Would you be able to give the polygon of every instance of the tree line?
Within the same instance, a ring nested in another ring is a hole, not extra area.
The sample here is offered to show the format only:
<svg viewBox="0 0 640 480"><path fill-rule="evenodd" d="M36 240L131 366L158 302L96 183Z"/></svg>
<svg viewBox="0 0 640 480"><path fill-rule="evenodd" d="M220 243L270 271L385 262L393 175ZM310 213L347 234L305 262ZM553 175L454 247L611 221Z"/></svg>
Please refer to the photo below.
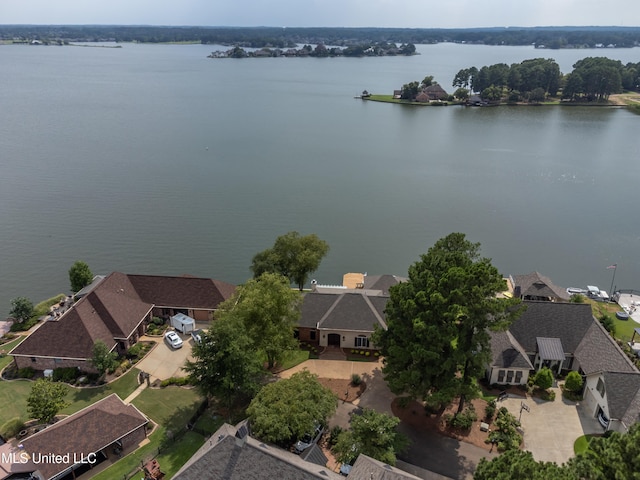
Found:
<svg viewBox="0 0 640 480"><path fill-rule="evenodd" d="M502 63L484 66L479 69L475 66L458 70L452 82L452 86L457 88L452 97L462 102L467 101L473 92L479 93L483 101L498 103L505 100L510 103L522 102L537 103L544 101L548 97L556 97L560 95L563 100L578 102L599 102L606 101L610 95L627 91L640 92L640 62L623 64L620 60L612 60L605 57L587 57L575 63L572 71L564 76L560 71L559 65L552 59L539 58L531 59L509 65ZM429 82L410 82L402 86L401 99L414 100L420 91L432 83L434 77L428 76Z"/></svg>
<svg viewBox="0 0 640 480"><path fill-rule="evenodd" d="M71 41L105 41L154 43L165 42L194 42L206 44L238 45L243 47L260 48L267 47L280 48L293 47L297 44L321 44L343 46L383 42L425 44L448 42L495 45L534 45L539 48L594 48L600 46L631 47L640 45L640 27L505 27L457 29L411 28L337 28L327 27L309 28L289 27L218 27L196 26L112 26L76 25L1 25L0 30L0 39L9 40L16 39L31 40L35 39L45 42L61 39Z"/></svg>

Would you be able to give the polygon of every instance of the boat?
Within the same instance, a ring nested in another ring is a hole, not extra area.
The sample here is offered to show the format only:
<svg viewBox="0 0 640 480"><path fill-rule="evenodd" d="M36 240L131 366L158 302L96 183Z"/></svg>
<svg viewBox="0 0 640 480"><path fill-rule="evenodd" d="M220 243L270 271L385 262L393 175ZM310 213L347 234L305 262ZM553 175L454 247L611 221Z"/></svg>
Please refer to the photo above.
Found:
<svg viewBox="0 0 640 480"><path fill-rule="evenodd" d="M628 313L624 311L617 311L616 314L615 313L617 319L622 320L628 320L630 316L629 313Z"/></svg>
<svg viewBox="0 0 640 480"><path fill-rule="evenodd" d="M566 289L566 290L569 295L573 295L578 294L584 295L588 292L584 289L575 287L570 287Z"/></svg>

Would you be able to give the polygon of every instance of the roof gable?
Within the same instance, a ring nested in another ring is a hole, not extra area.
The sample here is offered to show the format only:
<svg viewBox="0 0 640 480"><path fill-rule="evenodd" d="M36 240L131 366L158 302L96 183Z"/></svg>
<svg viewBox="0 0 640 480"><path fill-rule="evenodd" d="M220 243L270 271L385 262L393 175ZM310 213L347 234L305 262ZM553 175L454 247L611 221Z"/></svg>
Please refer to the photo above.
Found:
<svg viewBox="0 0 640 480"><path fill-rule="evenodd" d="M545 297L556 298L562 300L568 300L569 296L566 291L567 290L553 284L553 283L548 277L544 276L537 272L533 272L525 275L518 275L514 276L515 290L516 295L520 297Z"/></svg>
<svg viewBox="0 0 640 480"><path fill-rule="evenodd" d="M509 331L501 331L497 332L489 331L490 339L490 344L493 360L492 365L496 367L507 368L515 368L532 369L534 368L525 352Z"/></svg>
<svg viewBox="0 0 640 480"><path fill-rule="evenodd" d="M577 358L584 373L588 375L593 373L602 372L619 372L638 373L638 371L629 359L597 320L593 319L592 324L582 339L575 353L576 358Z"/></svg>
<svg viewBox="0 0 640 480"><path fill-rule="evenodd" d="M636 373L605 372L603 375L607 397L610 418L621 420L628 426L640 420L640 374Z"/></svg>

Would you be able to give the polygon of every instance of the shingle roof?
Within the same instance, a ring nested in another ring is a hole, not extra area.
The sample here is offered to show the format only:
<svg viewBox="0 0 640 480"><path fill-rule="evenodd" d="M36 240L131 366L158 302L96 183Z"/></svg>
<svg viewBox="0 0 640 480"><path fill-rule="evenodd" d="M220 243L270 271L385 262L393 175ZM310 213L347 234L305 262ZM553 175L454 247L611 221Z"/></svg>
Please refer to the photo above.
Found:
<svg viewBox="0 0 640 480"><path fill-rule="evenodd" d="M381 290L385 295L389 295L389 288L401 282L406 282L408 279L405 277L401 277L393 275L386 274L384 275L368 275L364 277L364 289L375 290Z"/></svg>
<svg viewBox="0 0 640 480"><path fill-rule="evenodd" d="M419 480L419 478L409 473L362 454L360 454L353 465L347 479L364 480L368 480L372 479L379 480Z"/></svg>
<svg viewBox="0 0 640 480"><path fill-rule="evenodd" d="M230 480L261 480L267 478L287 480L340 479L339 475L324 467L305 461L297 455L274 446L264 444L249 436L245 436L245 443L234 437L236 429L232 426L225 423L192 457L178 472L173 478L177 480L215 480L219 479Z"/></svg>
<svg viewBox="0 0 640 480"><path fill-rule="evenodd" d="M210 309L214 309L223 301L229 298L235 290L235 286L216 280L186 276L178 276L127 275L131 283L142 300L158 306Z"/></svg>
<svg viewBox="0 0 640 480"><path fill-rule="evenodd" d="M318 293L307 293L303 300L301 319L299 325L303 327L339 330L347 330L371 332L376 324L386 328L383 311L389 297L370 297L363 293L324 294Z"/></svg>
<svg viewBox="0 0 640 480"><path fill-rule="evenodd" d="M567 290L553 284L553 283L548 277L544 276L537 272L533 272L525 275L514 275L515 289L515 295L524 297L528 296L541 297L548 297L557 298L563 300L568 300L569 296L566 291Z"/></svg>
<svg viewBox="0 0 640 480"><path fill-rule="evenodd" d="M509 331L495 332L490 331L490 344L493 360L492 365L496 367L507 368L519 368L532 369L534 368L525 352Z"/></svg>
<svg viewBox="0 0 640 480"><path fill-rule="evenodd" d="M60 358L91 359L93 346L97 340L101 340L111 349L117 344L116 339L128 338L154 306L167 306L177 308L193 308L214 309L219 303L232 295L235 286L215 280L191 277L169 277L138 275L129 275L119 272L113 272L99 283L60 318L55 321L48 321L43 324L10 353L17 355Z"/></svg>
<svg viewBox="0 0 640 480"><path fill-rule="evenodd" d="M634 373L604 372L604 378L605 388L607 393L608 405L610 418L620 420L628 427L640 420L640 374Z"/></svg>
<svg viewBox="0 0 640 480"><path fill-rule="evenodd" d="M594 322L590 304L585 304L525 301L526 309L519 318L512 323L509 330L526 352L537 352L536 337L559 338L566 353L574 354L580 342Z"/></svg>
<svg viewBox="0 0 640 480"><path fill-rule="evenodd" d="M597 322L594 318L592 324L584 336L575 352L575 356L578 360L581 368L587 375L598 372L618 372L639 373L627 356L622 351L598 321Z"/></svg>
<svg viewBox="0 0 640 480"><path fill-rule="evenodd" d="M29 454L37 453L63 455L69 453L76 453L78 459L82 453L86 455L97 452L135 430L148 423L148 419L133 406L124 404L115 393L25 439L21 443ZM69 463L39 463L38 468L45 477L49 478L73 465L73 454Z"/></svg>

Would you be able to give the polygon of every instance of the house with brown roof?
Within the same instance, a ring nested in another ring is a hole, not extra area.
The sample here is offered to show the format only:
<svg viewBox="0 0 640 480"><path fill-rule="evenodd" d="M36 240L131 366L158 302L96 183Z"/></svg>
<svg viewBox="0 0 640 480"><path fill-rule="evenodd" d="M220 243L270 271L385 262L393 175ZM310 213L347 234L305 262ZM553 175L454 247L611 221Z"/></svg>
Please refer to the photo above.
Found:
<svg viewBox="0 0 640 480"><path fill-rule="evenodd" d="M506 385L523 385L527 383L530 373L546 367L556 374L577 371L584 377L584 383L582 407L601 422L605 429L624 432L634 423L640 420L640 372L604 328L593 316L590 304L584 304L541 301L525 301L526 310L510 327L507 332L490 332L492 353L492 360L486 371L488 383Z"/></svg>
<svg viewBox="0 0 640 480"><path fill-rule="evenodd" d="M100 281L61 316L44 321L32 334L10 352L18 368L30 367L36 370L44 370L65 367L76 367L85 372L96 372L90 362L93 346L99 340L103 341L111 350L123 355L145 332L149 322L154 315L166 319L180 312L197 320L208 321L219 304L231 296L235 286L216 280L184 276L178 277L143 275L129 275L115 271Z"/></svg>
<svg viewBox="0 0 640 480"><path fill-rule="evenodd" d="M435 83L423 89L423 93L425 93L428 99L432 101L445 100L448 98L448 94L439 84Z"/></svg>
<svg viewBox="0 0 640 480"><path fill-rule="evenodd" d="M135 406L125 404L115 393L30 436L20 440L21 450L36 467L35 473L45 480L60 478L69 473L74 472L73 478L109 458L118 458L122 452L130 451L146 438L148 419Z"/></svg>

